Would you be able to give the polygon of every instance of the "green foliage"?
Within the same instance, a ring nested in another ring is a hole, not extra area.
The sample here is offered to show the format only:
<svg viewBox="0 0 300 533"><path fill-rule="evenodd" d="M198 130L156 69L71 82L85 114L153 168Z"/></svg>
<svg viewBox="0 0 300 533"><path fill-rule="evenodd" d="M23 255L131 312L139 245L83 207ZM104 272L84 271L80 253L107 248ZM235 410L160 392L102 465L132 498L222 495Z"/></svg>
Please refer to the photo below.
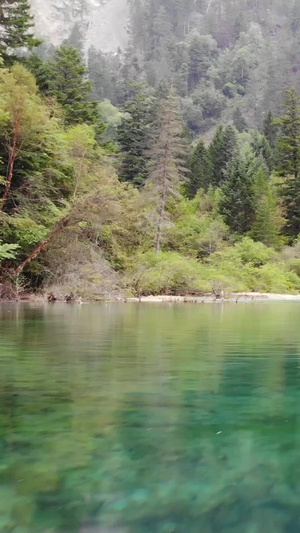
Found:
<svg viewBox="0 0 300 533"><path fill-rule="evenodd" d="M201 267L195 260L184 257L175 252L162 252L158 255L153 252L148 252L145 254L139 255L133 258L133 263L128 280L129 285L134 289L136 295L161 294L173 294L196 293L208 292L212 289L210 282L201 280Z"/></svg>
<svg viewBox="0 0 300 533"><path fill-rule="evenodd" d="M282 293L296 292L300 286L298 276L282 263L278 261L275 252L261 243L256 243L246 236L242 241L222 252L218 252L209 259L210 271L210 276L214 275L214 279L221 282L224 288L229 290Z"/></svg>
<svg viewBox="0 0 300 533"><path fill-rule="evenodd" d="M223 196L220 205L220 212L223 216L226 224L230 227L232 231L241 234L245 234L250 230L254 220L255 207L254 204L254 184L257 174L259 163L251 149L247 147L240 155L235 157L228 166L226 173L227 178L222 188Z"/></svg>
<svg viewBox="0 0 300 533"><path fill-rule="evenodd" d="M217 130L209 147L209 154L211 162L212 173L211 184L218 187L227 179L226 176L227 167L237 153L237 132L232 126L228 126L224 129L221 125Z"/></svg>
<svg viewBox="0 0 300 533"><path fill-rule="evenodd" d="M299 204L300 194L300 111L299 96L294 88L286 92L286 96L284 104L284 113L277 122L280 127L280 133L278 139L278 169L281 175L286 176L282 189L287 220L286 225L286 232L291 238L295 238L300 232L300 208Z"/></svg>
<svg viewBox="0 0 300 533"><path fill-rule="evenodd" d="M153 97L145 91L138 89L136 93L125 105L123 111L123 117L121 123L117 129L117 140L119 144L121 153L120 179L130 182L136 185L140 185L145 181L147 174L148 152L150 148L153 129L152 127L154 118L154 107L155 103Z"/></svg>
<svg viewBox="0 0 300 533"><path fill-rule="evenodd" d="M271 146L265 135L260 133L256 131L252 131L251 134L251 143L250 143L256 157L260 159L262 167L264 168L267 173L271 173L274 168L274 150L272 150Z"/></svg>
<svg viewBox="0 0 300 533"><path fill-rule="evenodd" d="M9 0L2 0L0 8L0 25L1 29L0 46L0 54L4 59L6 63L12 63L18 56L18 54L24 46L27 50L29 50L41 43L34 36L31 30L34 26L33 17L30 12L30 5L28 0L17 0L13 1Z"/></svg>
<svg viewBox="0 0 300 533"><path fill-rule="evenodd" d="M237 107L233 114L233 123L237 131L240 133L247 131L248 127L247 128L247 123L239 107Z"/></svg>
<svg viewBox="0 0 300 533"><path fill-rule="evenodd" d="M199 259L202 259L223 248L228 237L228 229L217 212L218 200L216 192L210 189L206 195L201 189L195 198L192 202L185 199L176 204L176 210L173 216L173 223L166 231L166 240L165 245L168 249L175 250L184 255L192 256Z"/></svg>
<svg viewBox="0 0 300 533"><path fill-rule="evenodd" d="M68 169L61 152L61 132L57 120L50 116L51 111L43 102L37 90L33 76L21 65L15 64L10 71L4 68L0 72L0 115L2 119L0 130L1 147L0 151L2 159L1 173L7 177L0 190L4 195L7 190L7 199L2 208L11 214L27 208L30 203L33 210L40 213L41 219L48 203L48 195L51 189L56 188L53 198L59 198L62 188L66 189L66 184L62 185L60 181L60 171L65 173L68 178ZM26 195L22 192L26 190Z"/></svg>
<svg viewBox="0 0 300 533"><path fill-rule="evenodd" d="M277 139L279 131L278 125L276 123L273 115L271 111L269 111L263 125L263 133L269 144L272 149L275 149L277 143Z"/></svg>
<svg viewBox="0 0 300 533"><path fill-rule="evenodd" d="M284 105L284 114L277 121L277 123L280 127L280 134L278 139L279 161L279 169L283 175L292 174L297 181L300 170L300 104L299 97L295 89L290 89L286 94Z"/></svg>
<svg viewBox="0 0 300 533"><path fill-rule="evenodd" d="M207 190L211 183L211 163L208 151L207 150L202 139L197 143L189 158L188 162L188 166L189 172L187 177L188 179L186 186L186 190L189 197L192 198L196 195L198 190L201 189Z"/></svg>
<svg viewBox="0 0 300 533"><path fill-rule="evenodd" d="M265 172L261 169L258 173L254 187L255 198L254 199L255 210L254 221L251 230L251 235L254 239L262 242L268 246L278 246L280 242L279 237L279 229L275 195L271 187L266 178Z"/></svg>
<svg viewBox="0 0 300 533"><path fill-rule="evenodd" d="M97 124L99 117L98 118L96 103L89 100L92 89L92 84L86 78L87 70L82 61L80 52L75 48L71 47L61 46L55 53L54 61L50 62L49 67L49 88L48 93L56 98L58 102L63 108L65 115L65 120L67 125L80 123Z"/></svg>
<svg viewBox="0 0 300 533"><path fill-rule="evenodd" d="M91 298L118 292L126 287L129 292L205 292L221 286L228 290L298 290L300 270L296 248L288 248L291 258L279 251L283 244L296 239L300 233L300 105L296 90L287 91L281 118L273 119L280 113L282 78L297 81L297 72L286 58L297 54L297 23L292 27L283 20L282 35L288 31L296 50L282 49L281 31L276 42L267 40L268 24L260 31L267 12L257 4L254 12L249 3L242 11L235 0L227 5L183 0L132 1L131 41L126 53L106 54L90 49L88 55L91 83L80 53L82 24L75 26L66 44L57 49L52 60L42 61L36 54L8 68L2 61L0 71L0 182L2 274L9 265L35 285L52 284L60 294L59 283L68 291ZM34 45L27 1L4 2L0 14L8 28L11 23L4 13L9 5L19 29L18 41L15 30L4 32L1 44L6 64L17 55L20 41L25 50ZM15 40L5 45L4 36ZM175 87L179 95L175 97L170 87ZM276 1L270 12L277 13Z"/></svg>
<svg viewBox="0 0 300 533"><path fill-rule="evenodd" d="M17 244L13 244L1 243L1 240L0 243L0 262L1 262L7 259L14 259L16 256L17 250L19 249L19 245Z"/></svg>
<svg viewBox="0 0 300 533"><path fill-rule="evenodd" d="M146 184L148 189L152 191L154 202L154 213L156 229L156 236L155 243L157 254L161 249L161 245L163 238L164 226L169 217L169 206L174 198L180 198L180 186L184 180L186 169L185 165L186 161L186 152L182 136L183 130L177 111L178 106L176 97L171 93L160 100L159 104L158 121L158 129L156 138L149 154L150 158L149 165L149 176Z"/></svg>
<svg viewBox="0 0 300 533"><path fill-rule="evenodd" d="M109 98L114 104L121 104L128 99L128 83L145 81L154 88L162 81L172 84L178 93L188 104L187 123L193 132L203 133L224 122L234 119L238 132L253 128L261 129L269 109L276 117L282 104L282 94L287 82L299 87L299 70L297 66L299 51L299 33L297 29L298 9L296 0L287 0L284 21L280 1L275 1L267 8L266 3L242 2L237 0L212 2L179 0L148 0L143 2L130 0L130 37L128 47L123 53L119 50L117 54L103 54L91 48L89 52L90 76L95 85L95 93L97 99ZM191 107L197 117L193 120Z"/></svg>

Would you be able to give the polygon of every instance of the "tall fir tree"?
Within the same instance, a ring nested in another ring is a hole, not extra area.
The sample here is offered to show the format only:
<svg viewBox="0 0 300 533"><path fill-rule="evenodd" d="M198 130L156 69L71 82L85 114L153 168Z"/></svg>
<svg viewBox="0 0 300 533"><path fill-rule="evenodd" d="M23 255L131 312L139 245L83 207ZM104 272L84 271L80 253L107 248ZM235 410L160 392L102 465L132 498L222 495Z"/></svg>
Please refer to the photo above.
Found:
<svg viewBox="0 0 300 533"><path fill-rule="evenodd" d="M187 170L185 166L186 162L186 150L182 136L183 132L183 128L178 113L177 99L172 93L170 95L161 99L158 114L158 134L149 154L150 158L149 163L149 177L147 183L153 191L155 199L156 230L155 243L156 253L160 254L163 238L164 226L169 217L168 208L171 201L174 197L180 197L180 185L184 180Z"/></svg>
<svg viewBox="0 0 300 533"><path fill-rule="evenodd" d="M189 90L191 91L195 89L201 79L205 76L210 65L210 60L208 56L208 51L203 42L200 35L196 31L192 38L189 48L189 69L188 82Z"/></svg>
<svg viewBox="0 0 300 533"><path fill-rule="evenodd" d="M87 70L82 61L81 55L79 51L72 47L61 46L56 52L54 59L50 64L50 77L49 94L56 97L57 101L63 108L65 115L65 121L67 125L80 123L95 124L97 127L98 119L97 104L90 101L90 96L92 89L92 83L86 79Z"/></svg>
<svg viewBox="0 0 300 533"><path fill-rule="evenodd" d="M220 204L220 212L223 216L225 222L233 232L240 234L244 234L251 230L252 225L254 221L255 212L254 191L254 183L259 167L259 163L251 149L247 147L244 152L235 157L230 163L226 172L227 178L222 188L222 198Z"/></svg>
<svg viewBox="0 0 300 533"><path fill-rule="evenodd" d="M131 99L127 101L123 109L124 113L122 121L117 130L117 141L119 145L121 154L121 162L119 174L121 180L130 182L137 186L143 185L148 175L148 170L147 165L149 158L148 152L150 148L155 118L156 102L154 97L140 87L137 87L135 94Z"/></svg>
<svg viewBox="0 0 300 533"><path fill-rule="evenodd" d="M225 127L223 135L221 152L222 158L222 181L224 181L227 167L232 160L236 154L237 150L237 142L238 138L236 129L230 125Z"/></svg>
<svg viewBox="0 0 300 533"><path fill-rule="evenodd" d="M224 129L221 125L217 130L215 135L209 148L209 153L211 161L212 177L212 185L219 187L226 179L226 171L227 167L235 155L237 148L237 132L232 126L228 126Z"/></svg>
<svg viewBox="0 0 300 533"><path fill-rule="evenodd" d="M278 126L275 121L274 117L271 111L269 111L264 121L263 126L263 133L268 141L271 148L275 149L277 141L278 133Z"/></svg>
<svg viewBox="0 0 300 533"><path fill-rule="evenodd" d="M233 123L238 132L241 133L245 131L247 131L248 127L247 123L239 107L237 107L234 112L233 115Z"/></svg>
<svg viewBox="0 0 300 533"><path fill-rule="evenodd" d="M223 147L224 129L222 125L217 128L217 129L215 134L209 147L209 154L211 162L212 174L212 184L215 186L219 186L222 181L223 177L222 149Z"/></svg>
<svg viewBox="0 0 300 533"><path fill-rule="evenodd" d="M278 148L280 159L278 169L282 175L293 175L296 180L298 179L300 172L300 100L296 90L292 88L286 92L286 95L284 105L284 113L277 121L277 123L280 127L280 133L278 139Z"/></svg>
<svg viewBox="0 0 300 533"><path fill-rule="evenodd" d="M286 94L284 105L284 114L279 118L277 122L280 128L280 133L278 139L278 170L281 175L285 177L282 189L283 199L285 208L286 224L285 230L288 236L294 238L298 236L300 232L300 99L295 89L290 89Z"/></svg>
<svg viewBox="0 0 300 533"><path fill-rule="evenodd" d="M186 189L187 193L190 198L194 198L197 193L199 189L207 190L211 184L211 161L207 150L202 139L201 139L193 150L190 156L188 161L188 165L189 173L187 177Z"/></svg>
<svg viewBox="0 0 300 533"><path fill-rule="evenodd" d="M262 242L267 246L274 247L279 246L279 228L277 212L276 199L274 193L262 167L258 172L254 185L254 219L251 230L251 236L254 240Z"/></svg>
<svg viewBox="0 0 300 533"><path fill-rule="evenodd" d="M36 39L35 39L32 30L34 24L33 17L30 12L30 5L28 0L1 0L0 5L0 52L6 63L12 63L18 56L18 52L22 49L30 50L42 42Z"/></svg>
<svg viewBox="0 0 300 533"><path fill-rule="evenodd" d="M251 132L252 136L251 142L251 146L256 156L256 157L260 158L262 164L268 174L273 171L274 165L274 161L275 155L273 150L272 150L268 140L267 139L264 134L260 134L259 132L255 131Z"/></svg>

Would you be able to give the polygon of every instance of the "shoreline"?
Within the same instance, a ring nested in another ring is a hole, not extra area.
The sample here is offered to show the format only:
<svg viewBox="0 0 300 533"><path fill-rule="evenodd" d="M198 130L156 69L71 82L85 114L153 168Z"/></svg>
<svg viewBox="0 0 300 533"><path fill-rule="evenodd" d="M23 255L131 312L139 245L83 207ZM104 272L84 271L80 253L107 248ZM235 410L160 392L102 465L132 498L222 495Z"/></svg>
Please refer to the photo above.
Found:
<svg viewBox="0 0 300 533"><path fill-rule="evenodd" d="M92 303L173 303L191 303L195 304L208 303L236 303L265 302L300 302L300 294L296 295L280 293L274 293L244 292L242 293L232 293L225 297L217 297L213 294L209 294L201 296L177 295L179 296L169 295L153 295L138 297L114 297L102 298L91 300L86 300L79 298L71 302L57 299L56 301L51 302L51 305L65 303L69 305L76 304L78 305ZM47 295L36 295L27 293L15 299L0 299L0 303L31 303L38 304L47 303Z"/></svg>
<svg viewBox="0 0 300 533"><path fill-rule="evenodd" d="M227 303L250 302L257 301L255 302L280 301L296 301L300 302L300 295L265 293L254 293L246 292L244 293L233 293L223 298L217 298L213 295L208 295L199 297L187 296L171 296L165 295L128 298L126 299L127 303Z"/></svg>

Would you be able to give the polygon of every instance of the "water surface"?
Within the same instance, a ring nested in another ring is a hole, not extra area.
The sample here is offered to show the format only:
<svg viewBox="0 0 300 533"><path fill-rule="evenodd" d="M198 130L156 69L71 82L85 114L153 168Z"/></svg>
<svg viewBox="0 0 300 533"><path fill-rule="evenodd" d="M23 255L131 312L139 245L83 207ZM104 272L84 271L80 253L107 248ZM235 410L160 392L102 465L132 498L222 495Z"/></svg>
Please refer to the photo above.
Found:
<svg viewBox="0 0 300 533"><path fill-rule="evenodd" d="M58 304L44 306L3 304L0 308L0 533L299 533L300 527L300 305L296 303L266 303L203 305L120 304L71 306Z"/></svg>

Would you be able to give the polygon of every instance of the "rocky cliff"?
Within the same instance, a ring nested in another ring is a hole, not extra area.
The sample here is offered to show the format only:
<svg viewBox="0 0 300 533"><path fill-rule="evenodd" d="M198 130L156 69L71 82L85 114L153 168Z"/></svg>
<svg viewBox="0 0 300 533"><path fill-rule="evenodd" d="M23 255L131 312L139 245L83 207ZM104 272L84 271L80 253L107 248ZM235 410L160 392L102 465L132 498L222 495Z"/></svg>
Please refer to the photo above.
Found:
<svg viewBox="0 0 300 533"><path fill-rule="evenodd" d="M85 50L92 46L105 52L113 52L119 48L124 49L128 40L129 8L126 0L31 0L32 8L36 22L36 34L56 46L69 36L76 22L81 29L83 35Z"/></svg>

